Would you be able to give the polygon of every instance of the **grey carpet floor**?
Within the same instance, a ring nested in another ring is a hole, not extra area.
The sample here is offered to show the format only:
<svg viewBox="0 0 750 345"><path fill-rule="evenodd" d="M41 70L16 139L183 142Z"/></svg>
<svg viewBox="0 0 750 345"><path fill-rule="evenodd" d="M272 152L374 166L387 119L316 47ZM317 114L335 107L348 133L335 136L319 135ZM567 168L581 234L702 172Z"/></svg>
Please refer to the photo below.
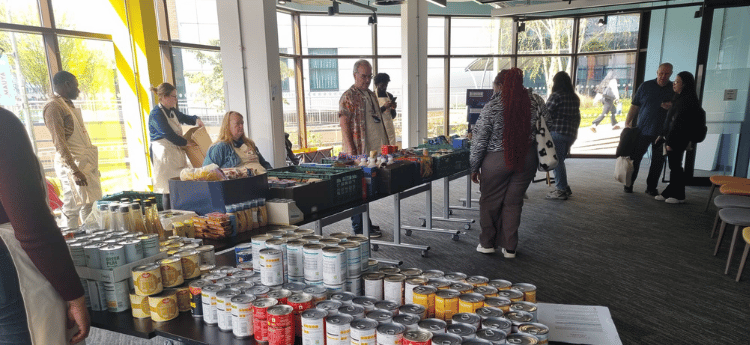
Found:
<svg viewBox="0 0 750 345"><path fill-rule="evenodd" d="M454 211L453 217L477 219L476 223L455 242L448 235L416 231L409 237L402 235L402 242L431 245L428 257L422 258L417 250L382 246L372 256L404 261L403 267L453 271L536 284L539 302L605 306L609 308L623 344L748 344L750 337L749 293L750 273L738 284L734 280L744 242L738 243L729 276L723 274L729 247L729 235L725 236L719 255L712 256L716 240L709 237L715 211L703 212L709 187L687 187L687 204L672 205L657 201L644 193L648 162L644 161L633 195L623 193L622 186L613 179L614 159L570 159L566 162L573 196L565 201L544 199L551 188L542 182L530 185L523 212L517 258L505 260L500 253L486 255L475 252L479 231L478 211ZM384 230L383 240L392 240L393 200L387 197L370 205L373 222ZM95 329L88 344L164 344L164 338L146 341ZM401 215L403 224L419 226L426 199L419 195L401 201ZM466 182L463 178L450 183L450 200L453 205L466 196ZM433 213L442 214L443 183L433 183ZM324 234L350 230L349 221L343 221L324 228ZM435 222L433 226L449 229L463 229L463 224Z"/></svg>

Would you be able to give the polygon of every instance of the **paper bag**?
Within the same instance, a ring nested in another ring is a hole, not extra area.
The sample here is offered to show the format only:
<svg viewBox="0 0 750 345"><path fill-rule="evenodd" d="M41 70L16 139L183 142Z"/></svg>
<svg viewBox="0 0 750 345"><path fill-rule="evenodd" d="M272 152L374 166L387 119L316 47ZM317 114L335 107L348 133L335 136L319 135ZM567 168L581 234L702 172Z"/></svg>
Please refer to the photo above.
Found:
<svg viewBox="0 0 750 345"><path fill-rule="evenodd" d="M630 157L622 156L617 158L615 168L614 176L616 180L622 183L627 187L630 187L632 178L633 170L634 172L633 161Z"/></svg>
<svg viewBox="0 0 750 345"><path fill-rule="evenodd" d="M198 146L185 146L184 149L190 162L193 167L202 167L208 149L212 144L212 142L205 128L206 127L193 127L186 132L184 136L187 140L195 142Z"/></svg>

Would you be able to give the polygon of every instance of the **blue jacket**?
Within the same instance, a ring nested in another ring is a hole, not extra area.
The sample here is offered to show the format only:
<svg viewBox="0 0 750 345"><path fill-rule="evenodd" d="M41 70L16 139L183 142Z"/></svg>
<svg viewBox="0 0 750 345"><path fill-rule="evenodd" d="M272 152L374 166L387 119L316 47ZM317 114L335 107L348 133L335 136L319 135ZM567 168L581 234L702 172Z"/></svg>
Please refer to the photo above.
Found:
<svg viewBox="0 0 750 345"><path fill-rule="evenodd" d="M218 165L221 168L231 168L239 166L241 162L241 160L231 145L222 141L214 144L208 149L206 157L202 165L205 166L213 163ZM269 170L273 168L263 157L255 146L255 150L259 160L259 162L265 169ZM233 143L236 147L240 147L244 142L235 142Z"/></svg>
<svg viewBox="0 0 750 345"><path fill-rule="evenodd" d="M150 138L151 142L165 138L176 146L183 146L187 145L187 140L174 131L169 124L167 118L161 110L159 105L156 105L149 114L149 128ZM180 123L190 125L195 125L199 116L192 116L186 115L176 109L165 109L163 110L168 114L170 114L172 110Z"/></svg>

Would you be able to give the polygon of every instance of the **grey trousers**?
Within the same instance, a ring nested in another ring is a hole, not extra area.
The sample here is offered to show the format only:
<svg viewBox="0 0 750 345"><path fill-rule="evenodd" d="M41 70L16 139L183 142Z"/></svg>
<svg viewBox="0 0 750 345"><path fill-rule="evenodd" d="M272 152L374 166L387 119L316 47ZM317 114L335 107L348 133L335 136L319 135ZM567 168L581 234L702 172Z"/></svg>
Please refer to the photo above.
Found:
<svg viewBox="0 0 750 345"><path fill-rule="evenodd" d="M529 149L525 158L523 172L515 172L507 169L505 165L504 152L492 152L487 154L483 161L481 169L480 186L481 196L479 200L481 233L479 237L482 248L495 248L502 247L508 250L515 250L518 243L518 229L520 224L523 201L523 197L532 180L536 173L538 161L535 142Z"/></svg>

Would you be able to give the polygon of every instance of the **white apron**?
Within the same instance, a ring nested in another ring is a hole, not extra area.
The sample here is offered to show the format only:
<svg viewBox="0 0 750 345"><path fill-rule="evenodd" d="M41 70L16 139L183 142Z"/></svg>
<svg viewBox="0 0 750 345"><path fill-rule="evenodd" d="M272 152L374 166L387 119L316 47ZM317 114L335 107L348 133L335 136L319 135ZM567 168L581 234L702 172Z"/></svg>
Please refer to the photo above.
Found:
<svg viewBox="0 0 750 345"><path fill-rule="evenodd" d="M169 193L169 179L173 177L179 177L181 170L188 167L185 152L178 146L164 138L151 142L154 183L154 193ZM170 118L163 107L159 105L170 126L178 135L183 136L182 128L176 115Z"/></svg>
<svg viewBox="0 0 750 345"><path fill-rule="evenodd" d="M102 193L100 181L101 176L98 167L98 148L92 144L84 124L80 108L71 108L61 97L57 97L53 100L59 103L72 117L74 125L74 130L66 143L75 163L80 171L86 176L87 186L76 186L72 170L65 165L60 154L56 152L54 164L55 171L63 186L63 212L68 219L68 226L72 228L78 228L78 219L77 214L82 207L86 210L84 217L88 216L92 203L102 198Z"/></svg>
<svg viewBox="0 0 750 345"><path fill-rule="evenodd" d="M384 112L383 112L381 117L383 121L387 135L388 135L389 145L396 145L396 141L395 128L393 122L393 120L390 109L388 109ZM378 102L380 107L382 107L391 99L387 97L378 97Z"/></svg>
<svg viewBox="0 0 750 345"><path fill-rule="evenodd" d="M17 273L32 344L69 344L70 337L78 330L66 330L67 314L67 308L66 303L33 263L21 246L19 241L15 237L11 224L0 224L0 238L8 249Z"/></svg>
<svg viewBox="0 0 750 345"><path fill-rule="evenodd" d="M233 148L236 153L241 161L239 166L248 168L252 171L254 175L260 175L266 173L266 169L259 163L259 159L254 149L250 147L245 144L243 144L240 148L234 147Z"/></svg>

